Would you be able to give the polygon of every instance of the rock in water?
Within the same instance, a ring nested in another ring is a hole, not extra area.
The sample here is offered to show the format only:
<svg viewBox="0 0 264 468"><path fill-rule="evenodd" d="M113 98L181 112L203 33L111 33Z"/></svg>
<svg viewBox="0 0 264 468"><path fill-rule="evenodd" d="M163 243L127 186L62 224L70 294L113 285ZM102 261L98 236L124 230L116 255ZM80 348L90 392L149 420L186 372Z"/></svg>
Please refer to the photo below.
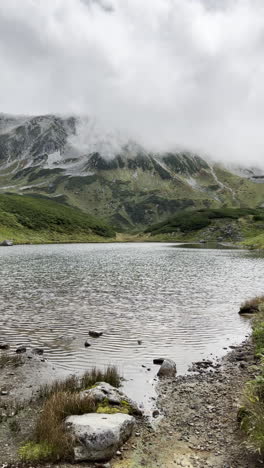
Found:
<svg viewBox="0 0 264 468"><path fill-rule="evenodd" d="M10 346L8 343L4 342L0 342L0 350L7 350L11 347Z"/></svg>
<svg viewBox="0 0 264 468"><path fill-rule="evenodd" d="M38 348L33 348L32 351L32 353L38 355L43 355L44 353L44 349L42 348L40 348L36 347Z"/></svg>
<svg viewBox="0 0 264 468"><path fill-rule="evenodd" d="M13 246L13 242L9 240L4 240L4 241L0 243L0 246Z"/></svg>
<svg viewBox="0 0 264 468"><path fill-rule="evenodd" d="M157 375L160 377L175 377L177 371L176 368L176 364L173 360L167 359L165 359L162 364L159 370Z"/></svg>
<svg viewBox="0 0 264 468"><path fill-rule="evenodd" d="M97 338L103 335L103 332L99 331L101 332L97 331L89 331L89 336L96 338Z"/></svg>
<svg viewBox="0 0 264 468"><path fill-rule="evenodd" d="M19 354L26 353L27 349L25 346L20 346L16 349L16 353Z"/></svg>
<svg viewBox="0 0 264 468"><path fill-rule="evenodd" d="M71 416L66 418L66 426L74 436L77 444L74 450L74 457L76 462L86 461L90 462L97 461L104 461L109 460L115 455L117 451L128 439L131 436L133 428L135 424L135 419L131 416L119 413L110 415L106 414L100 414L92 413L79 416Z"/></svg>

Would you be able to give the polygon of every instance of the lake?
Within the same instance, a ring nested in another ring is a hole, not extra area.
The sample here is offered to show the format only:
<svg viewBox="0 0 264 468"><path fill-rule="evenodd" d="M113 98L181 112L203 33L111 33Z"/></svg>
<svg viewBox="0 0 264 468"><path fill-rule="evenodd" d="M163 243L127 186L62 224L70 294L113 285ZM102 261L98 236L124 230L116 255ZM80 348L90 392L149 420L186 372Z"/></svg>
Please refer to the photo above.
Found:
<svg viewBox="0 0 264 468"><path fill-rule="evenodd" d="M223 348L240 343L250 331L250 321L238 315L240 302L255 295L263 294L264 260L258 253L239 250L198 249L185 247L179 248L172 244L162 243L123 244L78 244L1 247L0 252L0 308L1 340L10 342L13 348L20 344L45 347L45 356L70 373L82 371L93 366L117 365L127 380L126 387L132 396L146 405L153 393L153 380L159 367L152 365L153 357L168 357L176 360L178 373L185 373L191 362L214 355L221 356L226 352ZM88 338L88 330L101 330L105 333L100 339ZM84 348L86 338L90 341L92 347Z"/></svg>

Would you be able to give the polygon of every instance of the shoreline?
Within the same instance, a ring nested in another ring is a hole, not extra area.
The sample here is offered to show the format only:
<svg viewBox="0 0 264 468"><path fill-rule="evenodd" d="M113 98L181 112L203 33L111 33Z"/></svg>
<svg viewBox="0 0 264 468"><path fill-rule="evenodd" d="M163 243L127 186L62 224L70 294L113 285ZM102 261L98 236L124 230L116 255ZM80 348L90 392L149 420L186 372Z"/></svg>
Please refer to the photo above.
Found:
<svg viewBox="0 0 264 468"><path fill-rule="evenodd" d="M245 383L259 373L255 366L257 362L253 352L252 340L250 338L237 346L233 346L225 356L216 360L216 364L211 363L205 368L197 366L198 372L177 376L172 379L161 380L157 385L157 406L161 416L157 420L149 421L143 420L137 422L137 428L133 436L120 451L121 455L111 461L112 468L170 468L174 467L201 468L207 467L216 468L230 467L235 468L256 468L262 466L257 457L249 454L243 446L243 435L239 428L236 416ZM25 356L26 363L16 369L7 369L1 372L0 388L6 388L10 396L1 398L1 408L3 403L7 406L7 400L28 400L32 422L37 414L38 408L34 401L38 386L41 383L63 377L53 365L38 358L29 359ZM26 434L14 435L14 441L10 440L9 426L13 415L0 424L0 446L6 448L1 450L0 463L8 463L9 468L25 466L19 462L11 463L16 447ZM28 419L27 411L22 410L18 417L22 422ZM80 468L84 465L64 463L62 468ZM87 467L95 467L97 464L86 464Z"/></svg>
<svg viewBox="0 0 264 468"><path fill-rule="evenodd" d="M242 443L247 439L240 429L237 419L237 413L243 394L244 385L258 374L257 362L254 356L252 340L250 338L239 345L235 347L222 358L217 360L215 368L210 366L206 369L200 368L199 372L160 381L158 385L158 395L157 405L162 417L153 427L141 428L141 438L130 441L130 452L123 451L123 462L117 461L113 464L113 468L172 468L176 467L197 468L256 468L264 466L256 454L250 454Z"/></svg>

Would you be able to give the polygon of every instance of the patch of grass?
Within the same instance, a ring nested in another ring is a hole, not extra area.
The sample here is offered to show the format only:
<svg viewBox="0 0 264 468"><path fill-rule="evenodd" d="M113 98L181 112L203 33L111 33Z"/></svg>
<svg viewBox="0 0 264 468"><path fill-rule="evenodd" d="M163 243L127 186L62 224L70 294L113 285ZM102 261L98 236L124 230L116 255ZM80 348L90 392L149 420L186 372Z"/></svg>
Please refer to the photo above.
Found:
<svg viewBox="0 0 264 468"><path fill-rule="evenodd" d="M44 403L42 411L39 416L34 433L33 438L34 441L39 444L45 444L52 449L50 456L51 461L62 459L69 460L72 458L74 441L69 432L67 432L64 421L69 415L79 415L96 412L97 406L93 399L87 396L82 396L78 393L64 392L58 392L49 397L47 401Z"/></svg>
<svg viewBox="0 0 264 468"><path fill-rule="evenodd" d="M23 364L24 362L22 356L18 355L12 355L7 353L4 353L0 354L0 369L2 369L8 366L17 367Z"/></svg>
<svg viewBox="0 0 264 468"><path fill-rule="evenodd" d="M262 310L262 306L264 306L264 296L258 296L244 302L240 307L240 312L241 314L259 312Z"/></svg>
<svg viewBox="0 0 264 468"><path fill-rule="evenodd" d="M244 392L244 399L243 404L238 413L238 420L243 431L246 433L247 437L246 444L249 450L259 453L262 456L264 456L264 360L264 318L262 313L261 316L256 319L253 325L253 341L255 348L255 354L260 357L259 372L260 374L253 380L247 383Z"/></svg>
<svg viewBox="0 0 264 468"><path fill-rule="evenodd" d="M96 413L103 414L115 414L119 413L126 414L130 414L129 410L127 407L121 406L116 407L108 405L104 406L99 406L96 411Z"/></svg>
<svg viewBox="0 0 264 468"><path fill-rule="evenodd" d="M40 398L47 398L55 393L62 392L69 392L73 393L77 391L85 390L93 387L96 383L101 382L105 382L117 388L121 385L121 378L116 367L114 366L108 366L104 371L94 368L86 372L79 378L76 376L70 376L64 380L57 380L50 384L45 385L40 388L39 395Z"/></svg>
<svg viewBox="0 0 264 468"><path fill-rule="evenodd" d="M147 228L145 232L149 232L153 235L170 233L179 231L183 233L187 233L192 231L196 231L210 226L213 220L220 220L226 219L235 221L241 218L250 216L258 221L264 217L264 209L238 208L221 208L219 209L204 209L185 211L179 213L158 224L153 225Z"/></svg>
<svg viewBox="0 0 264 468"><path fill-rule="evenodd" d="M12 240L19 242L23 240L23 233L31 242L40 238L52 241L67 241L67 237L71 240L83 240L91 238L93 236L114 237L115 233L113 229L108 225L95 217L85 213L78 209L63 205L55 201L38 197L21 196L8 194L0 194L0 238L6 238L7 233Z"/></svg>
<svg viewBox="0 0 264 468"><path fill-rule="evenodd" d="M53 452L53 448L46 443L40 443L30 442L22 446L19 450L19 455L22 461L27 462L32 462L47 461L52 458Z"/></svg>

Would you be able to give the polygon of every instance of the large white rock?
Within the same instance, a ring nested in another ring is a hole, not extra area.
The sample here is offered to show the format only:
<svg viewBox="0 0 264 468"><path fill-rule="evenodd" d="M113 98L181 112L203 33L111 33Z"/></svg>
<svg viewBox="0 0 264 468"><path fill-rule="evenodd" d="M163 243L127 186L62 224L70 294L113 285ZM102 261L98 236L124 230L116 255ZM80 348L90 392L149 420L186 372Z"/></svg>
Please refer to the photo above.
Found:
<svg viewBox="0 0 264 468"><path fill-rule="evenodd" d="M142 415L142 411L138 406L136 402L127 397L122 391L116 388L105 382L100 382L94 387L90 389L82 391L80 394L81 396L85 397L89 396L97 402L100 403L107 399L109 405L122 406L122 401L126 401L129 405L132 414L138 415Z"/></svg>
<svg viewBox="0 0 264 468"><path fill-rule="evenodd" d="M113 414L100 414L92 413L79 416L71 416L66 419L66 425L76 440L76 446L74 449L75 462L84 461L104 461L109 460L114 456L117 451L131 435L136 420L131 416L119 413Z"/></svg>
<svg viewBox="0 0 264 468"><path fill-rule="evenodd" d="M162 364L159 370L157 375L160 377L173 377L175 376L177 371L176 368L176 364L173 360L167 359L165 359Z"/></svg>

